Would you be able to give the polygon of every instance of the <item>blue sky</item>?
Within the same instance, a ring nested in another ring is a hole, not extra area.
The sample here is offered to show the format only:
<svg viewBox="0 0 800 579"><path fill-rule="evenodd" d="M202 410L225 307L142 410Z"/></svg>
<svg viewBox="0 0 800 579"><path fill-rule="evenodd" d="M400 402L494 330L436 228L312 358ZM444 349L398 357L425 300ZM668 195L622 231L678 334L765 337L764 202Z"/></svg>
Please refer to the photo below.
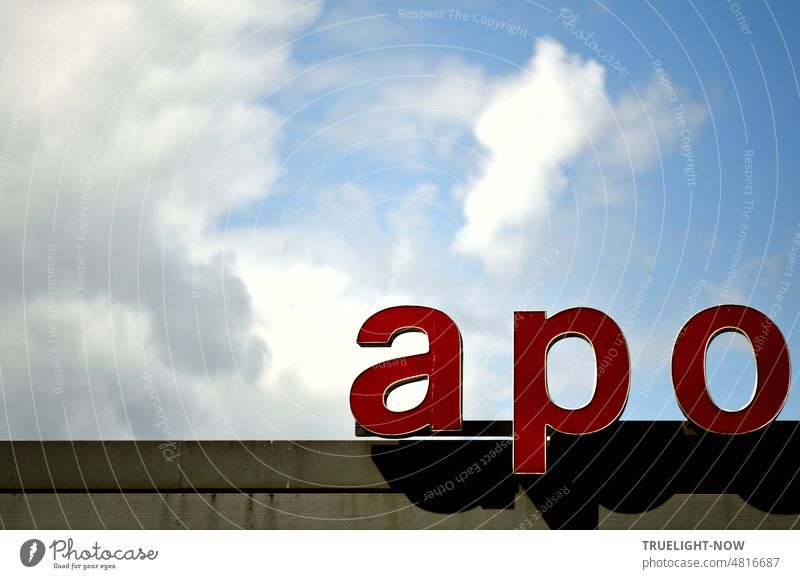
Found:
<svg viewBox="0 0 800 579"><path fill-rule="evenodd" d="M798 290L789 259L800 225L797 122L799 110L797 2L590 2L554 3L494 2L361 2L204 5L97 3L88 14L54 4L6 9L0 78L9 89L0 102L0 127L14 142L5 168L0 213L8 253L3 303L10 319L1 337L9 346L0 358L5 414L0 423L7 437L164 437L339 438L353 432L347 400L351 380L372 362L425 349L417 336L402 336L391 350L361 351L354 340L365 317L384 307L410 302L441 308L458 322L465 344L464 407L466 418L511 418L512 312L518 309L556 311L584 304L608 312L624 330L634 364L626 419L681 419L668 370L672 344L686 318L709 306L740 302L774 315L795 360L800 356ZM748 402L756 372L746 339L727 335L715 340L708 359L712 397L731 410ZM564 405L579 406L591 395L593 356L578 340L567 340L551 354L551 394ZM87 287L76 289L79 246L75 231L88 221ZM797 372L782 418L800 420ZM393 404L412 404L422 385L408 385ZM51 291L44 266L51 244L57 267Z"/></svg>
<svg viewBox="0 0 800 579"><path fill-rule="evenodd" d="M325 75L330 59L341 59L353 67L348 78L328 83L311 95L322 99L293 118L291 142L304 145L276 182L277 195L267 201L256 225L283 228L281 208L313 165L333 149L325 134L314 134L327 122L343 123L358 134L361 121L381 124L377 93L399 87L422 86L448 79L447 59L455 59L475 76L455 70L450 80L490 94L510 79L523 77L537 42L550 37L572 56L598 60L598 49L623 71L605 68L605 88L612 103L651 90L662 69L676 96L672 103L665 89L651 99L654 116L667 114L657 153L635 170L611 166L609 173L583 148L562 172L571 178L571 195L561 195L549 209L554 221L568 221L521 252L515 267L486 281L487 265L455 255L438 267L455 268L459 285L490 286L485 298L498 300L475 308L505 317L515 307L553 311L576 305L592 305L610 313L622 325L643 282L647 287L628 339L637 359L627 419L679 418L667 370L658 362L687 316L709 306L725 303L746 303L769 314L776 300L781 273L800 221L796 194L797 169L792 160L798 138L789 120L796 117L799 93L792 63L798 49L780 26L796 17L797 5L745 5L601 4L590 2L569 5L514 3L467 3L457 10L427 3L353 5L323 12L320 25L333 27L310 35L297 45L297 58L311 70L305 76ZM481 144L468 130L447 147L436 142L437 130L415 127L406 133L388 126L385 132L412 141L398 146L365 137L371 144L332 168L314 183L315 188L336 187L355 178L377 205L370 208L385 233L384 212L422 181L440 189L439 207L426 206L425 242L445 245L463 219L458 190L474 182L483 158ZM716 341L708 362L713 392L725 407L738 408L747 402L755 374L745 339L729 335ZM546 244L564 253L532 300L526 293L527 283ZM797 297L789 290L776 319L796 353ZM503 381L508 382L510 336L506 333L497 353L485 361ZM402 280L411 296L448 281ZM782 417L798 418L800 400L793 394ZM690 156L681 156L680 129L690 130ZM752 198L745 195L745 163L752 163ZM396 106L426 107L423 96L399 101ZM586 400L574 374L575 399L564 394L564 401ZM686 112L687 126L680 127L675 112L680 105ZM362 275L368 279L373 257L364 255ZM466 375L465 390L484 388ZM448 310L457 320L463 307L448 304ZM584 361L578 373L583 380L591 369ZM507 415L508 405L500 399L495 406ZM697 173L692 181L683 170L689 166ZM737 250L740 231L745 231L740 255ZM343 102L353 105L346 119ZM248 225L249 211L238 217ZM345 24L348 15L363 19ZM415 17L414 10L435 12Z"/></svg>

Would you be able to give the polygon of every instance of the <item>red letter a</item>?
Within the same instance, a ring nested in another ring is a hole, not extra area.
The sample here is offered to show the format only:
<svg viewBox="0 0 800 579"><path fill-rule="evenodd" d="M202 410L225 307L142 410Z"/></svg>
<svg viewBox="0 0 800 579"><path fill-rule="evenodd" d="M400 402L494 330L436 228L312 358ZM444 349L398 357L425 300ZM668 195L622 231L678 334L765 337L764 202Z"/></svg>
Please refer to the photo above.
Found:
<svg viewBox="0 0 800 579"><path fill-rule="evenodd" d="M400 436L410 434L427 427L434 431L461 429L461 400L462 352L460 332L453 321L441 311L421 306L397 306L380 311L369 318L362 326L356 342L361 346L390 347L396 336L406 332L422 332L428 336L429 349L427 353L397 359L374 365L359 375L354 382L350 394L351 410L357 422L370 432L386 436ZM426 378L429 382L426 397L420 405L407 411L395 412L388 409L386 403L389 393L399 386Z"/></svg>

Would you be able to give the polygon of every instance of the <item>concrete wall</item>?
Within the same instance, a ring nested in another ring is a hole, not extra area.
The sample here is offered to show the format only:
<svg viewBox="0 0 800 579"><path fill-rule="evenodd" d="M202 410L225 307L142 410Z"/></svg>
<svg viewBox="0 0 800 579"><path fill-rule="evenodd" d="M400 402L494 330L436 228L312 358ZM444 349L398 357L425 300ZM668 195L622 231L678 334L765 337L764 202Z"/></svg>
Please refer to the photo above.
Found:
<svg viewBox="0 0 800 579"><path fill-rule="evenodd" d="M733 492L715 493L712 488L694 487L697 492L662 493L645 504L615 501L591 491L600 487L596 475L582 481L556 465L545 477L511 477L511 454L509 441L425 441L421 443L358 440L354 441L220 441L167 443L122 441L39 442L0 442L0 526L9 529L101 528L120 529L208 529L231 528L262 529L355 529L478 528L497 529L566 527L571 528L800 528L800 516L791 505L761 510Z"/></svg>

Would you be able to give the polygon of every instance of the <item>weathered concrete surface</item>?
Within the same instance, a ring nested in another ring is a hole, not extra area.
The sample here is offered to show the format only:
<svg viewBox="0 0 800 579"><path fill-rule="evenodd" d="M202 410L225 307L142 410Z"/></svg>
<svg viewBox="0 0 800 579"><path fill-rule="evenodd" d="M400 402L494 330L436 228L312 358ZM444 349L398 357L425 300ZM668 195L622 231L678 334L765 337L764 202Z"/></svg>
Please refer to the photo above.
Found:
<svg viewBox="0 0 800 579"><path fill-rule="evenodd" d="M639 529L705 529L709 530L726 529L738 530L761 529L783 530L792 529L800 529L800 517L793 515L767 513L749 505L737 495L676 494L664 504L643 513L635 514L617 513L601 506L599 516L599 528L620 530Z"/></svg>
<svg viewBox="0 0 800 579"><path fill-rule="evenodd" d="M377 446L397 446L397 442L337 441L178 441L169 443L158 441L49 441L44 443L28 441L9 442L4 440L0 445L0 491L25 489L29 491L48 490L151 490L167 491L205 489L356 489L371 490L388 489L388 484L371 459L373 448Z"/></svg>
<svg viewBox="0 0 800 579"><path fill-rule="evenodd" d="M520 495L521 509L475 509L461 513L433 513L415 506L403 494L347 493L180 493L79 493L49 494L0 494L0 518L3 528L14 529L196 529L477 529L549 528L543 519L537 516L529 499Z"/></svg>
<svg viewBox="0 0 800 579"><path fill-rule="evenodd" d="M519 494L512 509L475 509L458 513L433 513L417 507L402 494L348 493L180 493L38 493L34 494L0 493L0 524L6 529L318 529L549 529L547 523L528 497ZM800 520L797 516L768 514L748 505L735 495L676 495L671 500L655 509L642 514L620 514L600 506L599 529L800 529Z"/></svg>
<svg viewBox="0 0 800 579"><path fill-rule="evenodd" d="M540 477L513 476L510 440L492 439L403 441L188 441L169 443L154 441L0 442L0 527L11 529L46 528L178 529L183 528L311 529L526 528L693 529L800 528L800 437L796 423L783 423L763 432L732 439L698 432L679 423L628 423L594 435L576 437L554 434L550 444L548 473Z"/></svg>

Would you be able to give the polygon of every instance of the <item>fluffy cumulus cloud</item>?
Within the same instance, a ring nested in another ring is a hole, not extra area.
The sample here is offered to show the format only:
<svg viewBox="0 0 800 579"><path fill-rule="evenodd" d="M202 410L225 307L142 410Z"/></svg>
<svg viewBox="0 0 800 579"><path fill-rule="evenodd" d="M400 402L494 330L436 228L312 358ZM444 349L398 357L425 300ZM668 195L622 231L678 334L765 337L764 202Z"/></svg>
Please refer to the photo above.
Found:
<svg viewBox="0 0 800 579"><path fill-rule="evenodd" d="M583 162L582 174L597 177L597 184L580 192L581 201L586 202L594 190L607 187L608 171L620 168L630 176L649 166L657 157L659 143L674 140L674 119L655 83L651 83L643 96L632 90L614 100L606 87L605 69L597 62L568 52L557 41L545 38L537 42L532 58L520 72L497 84L496 92L479 115L474 126L475 136L486 151L487 159L478 176L468 186L463 210L465 222L454 243L455 250L481 259L493 270L508 271L521 256L519 251L521 231L541 228L557 210L555 205L570 183L564 169ZM601 202L608 202L615 193L612 188ZM692 117L698 115L692 105Z"/></svg>
<svg viewBox="0 0 800 579"><path fill-rule="evenodd" d="M251 294L238 275L234 255L223 251L200 252L201 241L227 211L261 195L278 161L275 144L280 137L280 115L260 100L295 71L287 43L316 16L316 9L300 9L291 2L165 3L108 2L74 5L52 2L3 6L0 22L0 54L5 55L0 74L0 125L6 132L0 214L0 241L6 249L0 257L3 348L0 357L4 411L0 417L2 437L138 437L254 435L258 419L251 396L271 349L257 335Z"/></svg>
<svg viewBox="0 0 800 579"><path fill-rule="evenodd" d="M478 119L475 128L476 137L488 151L489 159L481 175L471 188L464 207L466 223L456 241L456 248L489 260L507 243L506 232L520 227L526 219L540 217L546 214L548 195L561 190L567 182L561 171L561 162L570 158L590 143L606 116L608 106L603 86L604 69L594 61L582 62L578 56L571 61L560 45L552 41L540 41L526 73L517 75L499 88L497 96L491 100Z"/></svg>

